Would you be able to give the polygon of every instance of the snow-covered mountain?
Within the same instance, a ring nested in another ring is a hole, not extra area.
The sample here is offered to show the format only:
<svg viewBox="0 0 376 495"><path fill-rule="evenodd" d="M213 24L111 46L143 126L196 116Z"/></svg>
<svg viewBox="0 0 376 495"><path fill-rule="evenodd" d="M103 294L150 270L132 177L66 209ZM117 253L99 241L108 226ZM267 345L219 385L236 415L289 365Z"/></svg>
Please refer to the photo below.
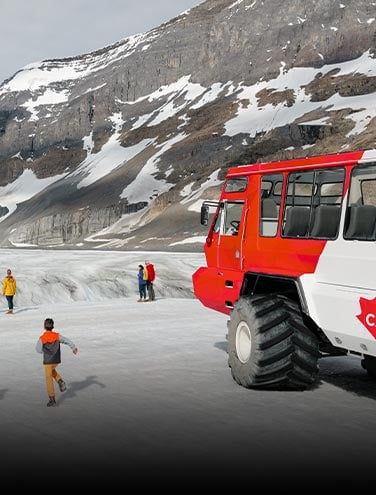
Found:
<svg viewBox="0 0 376 495"><path fill-rule="evenodd" d="M151 31L121 40L116 44L82 56L31 64L0 85L0 246L60 246L78 248L165 250L201 249L206 230L199 225L198 211L202 200L217 198L227 167L232 165L374 147L376 119L376 3L363 0L319 0L309 3L299 0L270 1L250 0L209 0Z"/></svg>

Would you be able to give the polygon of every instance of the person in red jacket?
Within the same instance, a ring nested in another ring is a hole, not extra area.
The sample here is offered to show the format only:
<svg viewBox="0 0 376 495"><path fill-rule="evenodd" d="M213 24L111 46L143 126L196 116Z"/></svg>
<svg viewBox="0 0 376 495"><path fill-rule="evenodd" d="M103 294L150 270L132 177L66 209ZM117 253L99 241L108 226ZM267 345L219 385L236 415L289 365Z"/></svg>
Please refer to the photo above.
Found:
<svg viewBox="0 0 376 495"><path fill-rule="evenodd" d="M145 261L145 264L148 275L147 284L147 288L149 299L149 301L155 301L155 297L154 286L153 286L155 278L155 272L154 265L148 261Z"/></svg>
<svg viewBox="0 0 376 495"><path fill-rule="evenodd" d="M54 322L52 318L46 318L44 322L44 332L37 341L36 348L37 352L43 354L43 362L45 370L45 375L47 391L49 396L49 402L47 403L47 407L56 406L56 404L53 379L57 382L57 383L61 392L66 391L66 384L56 370L57 366L61 363L61 357L60 344L62 343L67 345L71 348L73 353L77 355L78 349L72 341L58 333L53 331L54 327Z"/></svg>

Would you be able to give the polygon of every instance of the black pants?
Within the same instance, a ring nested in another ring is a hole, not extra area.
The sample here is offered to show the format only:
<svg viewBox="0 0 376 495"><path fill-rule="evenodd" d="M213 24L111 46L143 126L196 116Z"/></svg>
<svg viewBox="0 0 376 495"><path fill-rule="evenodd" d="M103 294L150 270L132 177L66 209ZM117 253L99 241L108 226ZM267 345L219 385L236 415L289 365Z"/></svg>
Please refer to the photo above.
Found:
<svg viewBox="0 0 376 495"><path fill-rule="evenodd" d="M150 300L155 300L155 294L154 290L153 283L148 281L147 284L147 288L149 299Z"/></svg>
<svg viewBox="0 0 376 495"><path fill-rule="evenodd" d="M9 310L13 310L13 297L15 296L6 296L7 302L8 302L8 306Z"/></svg>

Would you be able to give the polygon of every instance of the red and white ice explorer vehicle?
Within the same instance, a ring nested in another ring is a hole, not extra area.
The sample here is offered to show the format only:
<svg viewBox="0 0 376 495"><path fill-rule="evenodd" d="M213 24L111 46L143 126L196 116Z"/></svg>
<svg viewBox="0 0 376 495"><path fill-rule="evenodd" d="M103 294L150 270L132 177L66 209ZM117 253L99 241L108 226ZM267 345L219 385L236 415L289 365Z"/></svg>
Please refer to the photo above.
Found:
<svg viewBox="0 0 376 495"><path fill-rule="evenodd" d="M229 315L228 330L228 361L233 377L238 384L248 388L305 389L317 379L319 358L324 355L354 354L361 358L361 363L370 375L376 376L376 149L234 167L229 169L218 202L204 201L201 211L201 223L209 224L209 207L215 208L205 245L206 266L198 269L193 275L194 294L205 306Z"/></svg>

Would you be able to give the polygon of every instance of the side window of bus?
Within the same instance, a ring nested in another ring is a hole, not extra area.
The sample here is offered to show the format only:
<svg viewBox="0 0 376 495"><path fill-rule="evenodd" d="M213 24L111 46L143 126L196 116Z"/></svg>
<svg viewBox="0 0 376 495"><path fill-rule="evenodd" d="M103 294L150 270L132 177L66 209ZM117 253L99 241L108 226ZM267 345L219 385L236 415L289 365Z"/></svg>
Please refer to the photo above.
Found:
<svg viewBox="0 0 376 495"><path fill-rule="evenodd" d="M322 239L335 239L338 235L341 213L345 172L343 168L331 168L327 169L319 169L301 172L296 172L289 174L287 187L282 236L287 237Z"/></svg>
<svg viewBox="0 0 376 495"><path fill-rule="evenodd" d="M271 237L276 236L278 228L278 222L281 199L281 195L283 179L283 174L264 174L261 179L260 217L260 236Z"/></svg>
<svg viewBox="0 0 376 495"><path fill-rule="evenodd" d="M222 221L223 209L222 207L219 207L216 213L216 216L214 222L213 229L213 233L219 233Z"/></svg>
<svg viewBox="0 0 376 495"><path fill-rule="evenodd" d="M222 230L223 235L232 235L230 236L238 235L244 202L226 202L225 205L225 214L224 219L223 232Z"/></svg>
<svg viewBox="0 0 376 495"><path fill-rule="evenodd" d="M348 240L376 241L376 163L371 163L364 165L360 165L354 168L352 173L346 211L344 230L344 238Z"/></svg>
<svg viewBox="0 0 376 495"><path fill-rule="evenodd" d="M337 239L341 216L343 195L345 176L345 170L340 168L317 170L315 176L315 180L317 193L313 202L314 207L310 221L309 232L309 237L320 239Z"/></svg>

